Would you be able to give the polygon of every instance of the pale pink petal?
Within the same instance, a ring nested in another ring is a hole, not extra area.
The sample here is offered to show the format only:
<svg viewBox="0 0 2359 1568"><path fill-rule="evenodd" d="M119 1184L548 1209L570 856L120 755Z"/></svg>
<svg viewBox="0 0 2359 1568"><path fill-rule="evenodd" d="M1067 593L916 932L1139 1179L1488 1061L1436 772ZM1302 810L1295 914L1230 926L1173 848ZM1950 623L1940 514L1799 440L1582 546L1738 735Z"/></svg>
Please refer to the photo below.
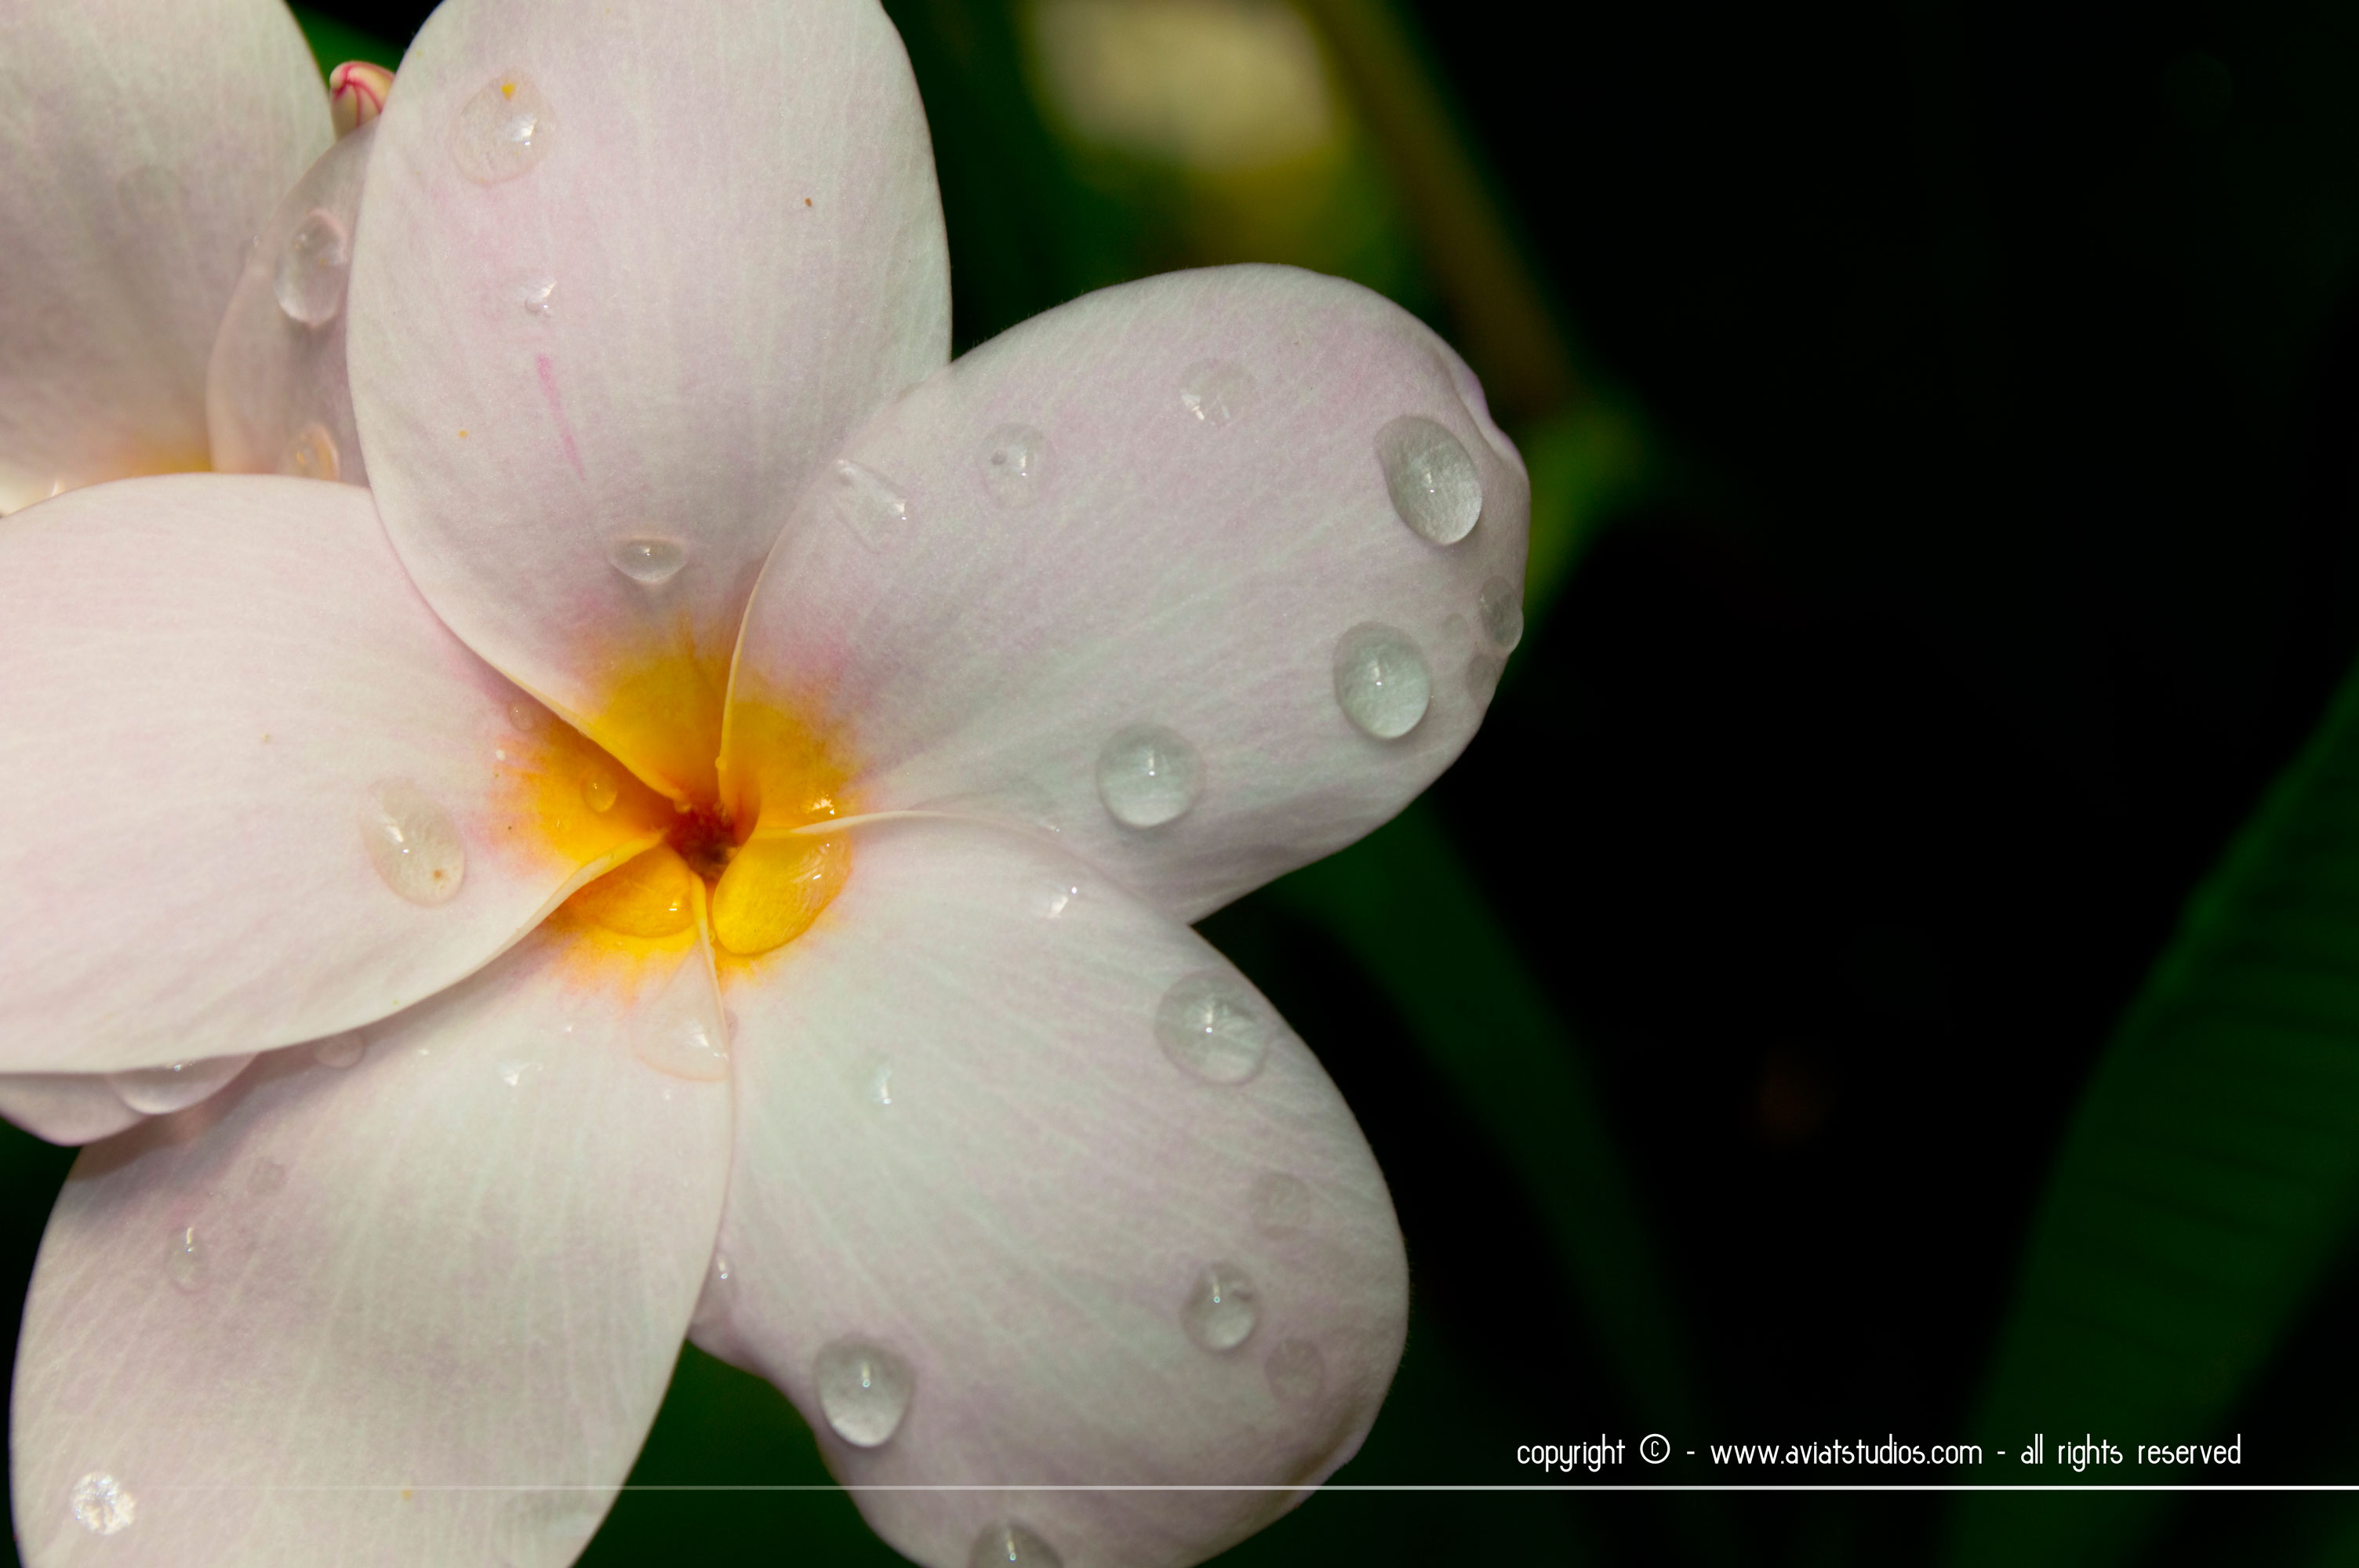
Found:
<svg viewBox="0 0 2359 1568"><path fill-rule="evenodd" d="M352 373L360 428L388 530L430 602L478 653L584 725L651 782L710 781L720 690L745 600L766 551L807 479L886 398L940 366L948 349L947 259L925 124L900 41L872 0L623 0L602 5L452 0L431 17L406 58L383 116L353 278ZM627 683L650 660L687 656L712 687L697 735L671 722L648 734Z"/></svg>
<svg viewBox="0 0 2359 1568"><path fill-rule="evenodd" d="M127 1107L103 1076L91 1075L41 1074L0 1076L0 1118L54 1144L81 1145L108 1138L143 1119L143 1113Z"/></svg>
<svg viewBox="0 0 2359 1568"><path fill-rule="evenodd" d="M0 514L60 490L123 475L206 467L205 382L207 356L253 234L285 190L331 140L330 117L317 67L294 20L279 0L179 0L165 6L129 0L27 0L0 8L0 229L8 238L0 281Z"/></svg>
<svg viewBox="0 0 2359 1568"><path fill-rule="evenodd" d="M152 1066L310 1039L387 1015L475 969L531 926L587 866L647 836L637 811L662 806L636 786L602 816L582 804L590 748L463 647L416 594L385 540L365 491L281 478L179 474L71 492L0 524L0 1059L11 1072L95 1071Z"/></svg>
<svg viewBox="0 0 2359 1568"><path fill-rule="evenodd" d="M1287 268L1249 266L1167 276L1085 297L985 344L893 406L848 444L840 471L806 495L760 583L739 655L733 699L815 712L846 741L861 812L932 806L1027 815L1060 828L1073 849L1186 919L1354 839L1391 816L1448 765L1476 730L1519 622L1529 493L1521 462L1487 416L1473 378L1441 340L1397 308L1353 285ZM1448 502L1419 533L1397 503L1386 458L1405 433L1428 443ZM1414 647L1427 697L1420 713L1400 654L1379 692L1340 682L1373 647ZM1381 734L1354 722L1348 694Z"/></svg>
<svg viewBox="0 0 2359 1568"><path fill-rule="evenodd" d="M353 238L375 135L374 121L336 142L296 184L258 232L212 348L207 384L207 407L213 468L219 471L281 473L366 485L367 477L357 438L346 372L346 295Z"/></svg>
<svg viewBox="0 0 2359 1568"><path fill-rule="evenodd" d="M300 1047L268 1058L215 1100L85 1152L66 1185L43 1242L26 1315L12 1408L15 1518L27 1563L268 1568L275 1564L567 1563L582 1549L628 1469L660 1400L709 1256L725 1179L729 1089L658 1075L634 1056L642 1015L562 937L538 933L474 979L374 1028L358 1065L338 1069Z"/></svg>
<svg viewBox="0 0 2359 1568"><path fill-rule="evenodd" d="M809 933L723 983L736 1017L737 1154L720 1249L729 1277L710 1281L693 1337L777 1381L807 1414L838 1477L859 1485L1313 1485L1355 1451L1374 1417L1403 1345L1407 1287L1400 1239L1381 1176L1347 1108L1309 1050L1207 944L1049 844L983 825L903 821L855 829L846 887ZM1012 1519L1072 1565L1192 1563L1266 1523L1300 1496L1277 1492L862 1492L854 1499L888 1542L922 1563L959 1568L994 1521ZM1200 1028L1212 997L1235 1009L1217 1036ZM1219 1304L1206 1298L1208 1270L1226 1288Z"/></svg>

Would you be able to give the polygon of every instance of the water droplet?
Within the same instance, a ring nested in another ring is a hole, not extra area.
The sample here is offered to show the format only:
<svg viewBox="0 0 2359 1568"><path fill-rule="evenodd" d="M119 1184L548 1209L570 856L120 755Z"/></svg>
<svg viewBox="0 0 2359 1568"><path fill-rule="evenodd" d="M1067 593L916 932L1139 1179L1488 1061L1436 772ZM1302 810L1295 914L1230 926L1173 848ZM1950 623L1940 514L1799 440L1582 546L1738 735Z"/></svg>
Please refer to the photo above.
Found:
<svg viewBox="0 0 2359 1568"><path fill-rule="evenodd" d="M685 565L688 556L687 546L679 542L658 536L641 536L622 541L610 547L607 557L615 569L633 580L647 587L659 586L675 577Z"/></svg>
<svg viewBox="0 0 2359 1568"><path fill-rule="evenodd" d="M208 1257L195 1227L180 1227L172 1232L165 1260L166 1271L172 1284L182 1292L192 1292L202 1288L208 1274Z"/></svg>
<svg viewBox="0 0 2359 1568"><path fill-rule="evenodd" d="M350 240L342 222L325 209L313 209L298 223L282 248L273 277L274 294L282 310L291 320L316 328L334 319L342 308L351 260Z"/></svg>
<svg viewBox="0 0 2359 1568"><path fill-rule="evenodd" d="M896 546L907 531L910 514L908 501L894 485L874 470L846 459L834 462L832 503L836 514L872 551L884 551Z"/></svg>
<svg viewBox="0 0 2359 1568"><path fill-rule="evenodd" d="M521 733L533 733L539 728L545 711L538 704L528 699L517 698L506 705L506 716L510 726Z"/></svg>
<svg viewBox="0 0 2359 1568"><path fill-rule="evenodd" d="M1255 1229L1265 1237L1278 1238L1295 1235L1307 1226L1311 1217L1313 1198L1308 1184L1291 1174L1272 1172L1257 1179L1249 1193L1248 1205Z"/></svg>
<svg viewBox="0 0 2359 1568"><path fill-rule="evenodd" d="M249 1190L256 1195L268 1195L283 1189L287 1183L288 1174L287 1166L276 1160L263 1158L258 1160L250 1170L248 1180Z"/></svg>
<svg viewBox="0 0 2359 1568"><path fill-rule="evenodd" d="M513 1060L500 1064L497 1069L500 1079L511 1088L520 1087L528 1076L541 1070L543 1065L538 1061L523 1060Z"/></svg>
<svg viewBox="0 0 2359 1568"><path fill-rule="evenodd" d="M1325 1388L1326 1371L1323 1357L1315 1346L1305 1339L1288 1339L1275 1346L1264 1360L1264 1377L1274 1396L1283 1404L1300 1406L1314 1402Z"/></svg>
<svg viewBox="0 0 2359 1568"><path fill-rule="evenodd" d="M1215 1263L1202 1269L1180 1313L1181 1324L1190 1338L1205 1349L1220 1353L1234 1349L1250 1336L1257 1320L1256 1293L1251 1281L1232 1264Z"/></svg>
<svg viewBox="0 0 2359 1568"><path fill-rule="evenodd" d="M1477 705L1487 706L1495 693L1504 672L1505 661L1488 654L1475 654L1469 658L1464 674L1464 685L1469 695Z"/></svg>
<svg viewBox="0 0 2359 1568"><path fill-rule="evenodd" d="M1430 419L1410 415L1388 422L1376 435L1375 447L1395 510L1414 533L1437 545L1452 545L1464 538L1474 528L1482 508L1480 479L1472 459L1454 435Z"/></svg>
<svg viewBox="0 0 2359 1568"><path fill-rule="evenodd" d="M95 1472L85 1475L75 1484L69 1497L71 1517L93 1534L111 1535L129 1527L135 1521L137 1503L133 1494L110 1474Z"/></svg>
<svg viewBox="0 0 2359 1568"><path fill-rule="evenodd" d="M1502 652L1512 652L1520 643L1525 629L1520 589L1503 577L1493 577L1485 581L1479 591L1477 601L1478 613L1486 635Z"/></svg>
<svg viewBox="0 0 2359 1568"><path fill-rule="evenodd" d="M969 1555L969 1568L1062 1568L1061 1558L1048 1543L1027 1528L1012 1520L1000 1520L985 1527L977 1537Z"/></svg>
<svg viewBox="0 0 2359 1568"><path fill-rule="evenodd" d="M1237 363L1224 361L1203 361L1190 366L1183 374L1180 397L1183 408L1193 418L1208 426L1224 426L1246 409L1254 400L1257 388L1253 377Z"/></svg>
<svg viewBox="0 0 2359 1568"><path fill-rule="evenodd" d="M712 1260L712 1276L714 1282L726 1283L733 1278L730 1261L724 1253L716 1252Z"/></svg>
<svg viewBox="0 0 2359 1568"><path fill-rule="evenodd" d="M407 780L392 780L375 786L359 821L361 835L375 870L393 892L409 902L429 907L444 903L457 894L464 878L465 847L451 816Z"/></svg>
<svg viewBox="0 0 2359 1568"><path fill-rule="evenodd" d="M506 73L483 88L459 110L451 146L458 165L467 178L487 185L507 180L530 169L545 157L557 126L554 113L533 81L518 73Z"/></svg>
<svg viewBox="0 0 2359 1568"><path fill-rule="evenodd" d="M1046 437L1038 430L1027 426L1011 424L999 427L987 437L981 467L985 489L996 503L1012 509L1021 509L1038 499L1045 482Z"/></svg>
<svg viewBox="0 0 2359 1568"><path fill-rule="evenodd" d="M895 1102L893 1081L893 1065L887 1058L874 1058L864 1076L863 1094L867 1102L881 1108L890 1108Z"/></svg>
<svg viewBox="0 0 2359 1568"><path fill-rule="evenodd" d="M148 1115L168 1115L201 1102L228 1085L255 1059L250 1054L178 1063L163 1066L109 1074L108 1085L128 1108Z"/></svg>
<svg viewBox="0 0 2359 1568"><path fill-rule="evenodd" d="M1274 1024L1268 1011L1242 983L1218 971L1202 971L1181 978L1167 990L1157 1011L1156 1033L1167 1055L1179 1066L1212 1082L1231 1085L1245 1082L1260 1070L1266 1054Z"/></svg>
<svg viewBox="0 0 2359 1568"><path fill-rule="evenodd" d="M524 278L512 286L511 296L520 308L529 315L544 319L549 317L556 281L552 276L541 275Z"/></svg>
<svg viewBox="0 0 2359 1568"><path fill-rule="evenodd" d="M1190 808L1201 790L1203 773L1200 757L1185 739L1169 729L1148 723L1125 727L1109 739L1098 756L1096 784L1105 809L1119 822L1136 828L1152 828L1177 819Z"/></svg>
<svg viewBox="0 0 2359 1568"><path fill-rule="evenodd" d="M874 1448L886 1443L899 1427L910 1401L915 1381L906 1362L891 1352L859 1339L841 1339L821 1350L816 1360L815 1381L823 1414L839 1437L859 1447Z"/></svg>
<svg viewBox="0 0 2359 1568"><path fill-rule="evenodd" d="M360 1061L366 1049L366 1043L360 1032L353 1031L324 1038L315 1043L312 1048L315 1059L322 1065L334 1068L349 1068Z"/></svg>
<svg viewBox="0 0 2359 1568"><path fill-rule="evenodd" d="M1334 693L1347 719L1368 735L1382 740L1398 739L1416 727L1425 713L1430 696L1430 676L1421 652L1406 633L1382 623L1367 622L1351 628L1338 640L1333 661Z"/></svg>
<svg viewBox="0 0 2359 1568"><path fill-rule="evenodd" d="M717 1028L700 1016L675 1017L653 1022L635 1039L634 1053L644 1064L668 1076L698 1082L718 1082L729 1076L729 1055Z"/></svg>
<svg viewBox="0 0 2359 1568"><path fill-rule="evenodd" d="M603 814L614 806L618 797L618 784L613 772L602 764L592 763L583 778L581 788L583 802L592 813Z"/></svg>
<svg viewBox="0 0 2359 1568"><path fill-rule="evenodd" d="M339 449L332 435L323 425L313 423L303 427L290 441L280 460L279 471L290 476L332 481L340 478L341 465Z"/></svg>
<svg viewBox="0 0 2359 1568"><path fill-rule="evenodd" d="M1059 917L1081 896L1082 890L1078 882L1060 879L1050 884L1042 903L1042 913L1045 918L1054 919Z"/></svg>

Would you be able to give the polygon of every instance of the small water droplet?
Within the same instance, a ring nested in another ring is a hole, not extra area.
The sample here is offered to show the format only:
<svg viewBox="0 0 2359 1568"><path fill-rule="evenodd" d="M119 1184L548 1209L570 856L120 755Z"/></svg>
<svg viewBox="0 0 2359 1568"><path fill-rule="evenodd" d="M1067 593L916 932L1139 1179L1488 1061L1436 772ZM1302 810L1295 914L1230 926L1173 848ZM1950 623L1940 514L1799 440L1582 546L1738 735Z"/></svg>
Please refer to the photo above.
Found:
<svg viewBox="0 0 2359 1568"><path fill-rule="evenodd" d="M1448 429L1428 418L1408 415L1387 423L1376 435L1375 448L1395 511L1412 531L1433 544L1448 546L1462 540L1475 526L1483 505L1479 473L1462 444Z"/></svg>
<svg viewBox="0 0 2359 1568"><path fill-rule="evenodd" d="M602 764L592 763L582 778L581 792L584 803L592 813L603 814L614 806L618 797L618 784L613 772Z"/></svg>
<svg viewBox="0 0 2359 1568"><path fill-rule="evenodd" d="M1485 581L1479 591L1477 601L1478 613L1486 635L1503 652L1512 652L1519 643L1525 631L1520 589L1503 577L1493 577Z"/></svg>
<svg viewBox="0 0 2359 1568"><path fill-rule="evenodd" d="M1379 740L1395 740L1413 730L1423 717L1430 697L1430 676L1421 652L1407 633L1381 623L1366 622L1351 628L1338 640L1333 661L1334 696L1346 717L1364 732Z"/></svg>
<svg viewBox="0 0 2359 1568"><path fill-rule="evenodd" d="M75 1484L70 1495L71 1516L94 1535L113 1535L132 1525L136 1516L136 1498L113 1475L102 1472L86 1473Z"/></svg>
<svg viewBox="0 0 2359 1568"><path fill-rule="evenodd" d="M341 470L340 453L333 437L323 425L314 423L305 427L293 437L281 458L278 471L290 476L332 481L339 478Z"/></svg>
<svg viewBox="0 0 2359 1568"><path fill-rule="evenodd" d="M716 1029L701 1017L675 1017L652 1022L635 1041L634 1053L644 1064L668 1076L698 1082L718 1082L729 1076L729 1054Z"/></svg>
<svg viewBox="0 0 2359 1568"><path fill-rule="evenodd" d="M1044 485L1047 448L1046 437L1035 427L1011 423L995 428L986 438L981 467L985 490L996 503L1011 509L1021 509L1037 500Z"/></svg>
<svg viewBox="0 0 2359 1568"><path fill-rule="evenodd" d="M1274 1396L1283 1404L1300 1406L1314 1403L1325 1388L1326 1371L1323 1357L1315 1346L1305 1339L1288 1339L1275 1346L1264 1360L1264 1377Z"/></svg>
<svg viewBox="0 0 2359 1568"><path fill-rule="evenodd" d="M1290 1174L1273 1172L1257 1178L1248 1195L1248 1206L1255 1229L1265 1237L1278 1238L1296 1235L1310 1223L1313 1204L1312 1193L1305 1182Z"/></svg>
<svg viewBox="0 0 2359 1568"><path fill-rule="evenodd" d="M541 1069L542 1064L537 1061L526 1060L511 1060L499 1065L497 1071L502 1081L512 1088L520 1087L528 1077Z"/></svg>
<svg viewBox="0 0 2359 1568"><path fill-rule="evenodd" d="M208 1275L208 1257L195 1227L191 1226L179 1228L172 1232L165 1260L166 1271L172 1284L182 1292L192 1292L202 1288Z"/></svg>
<svg viewBox="0 0 2359 1568"><path fill-rule="evenodd" d="M840 459L833 465L832 503L836 514L871 551L885 551L898 544L910 524L910 508L905 496L881 475L859 463Z"/></svg>
<svg viewBox="0 0 2359 1568"><path fill-rule="evenodd" d="M282 248L273 277L274 294L284 314L304 326L318 327L334 319L342 308L351 260L350 240L342 222L325 209L313 209L298 223Z"/></svg>
<svg viewBox="0 0 2359 1568"><path fill-rule="evenodd" d="M1204 1348L1217 1353L1232 1350L1250 1337L1257 1319L1257 1296L1251 1281L1232 1264L1211 1263L1201 1271L1180 1314L1181 1323L1190 1338Z"/></svg>
<svg viewBox="0 0 2359 1568"><path fill-rule="evenodd" d="M1184 738L1165 727L1138 723L1116 732L1103 746L1097 761L1096 782L1100 797L1111 816L1127 827L1144 829L1158 827L1179 818L1191 807L1202 788L1203 770L1198 754Z"/></svg>
<svg viewBox="0 0 2359 1568"><path fill-rule="evenodd" d="M818 1353L814 1379L822 1411L837 1436L859 1447L874 1448L892 1438L907 1412L915 1383L907 1363L893 1353L862 1340L847 1338L834 1342Z"/></svg>
<svg viewBox="0 0 2359 1568"><path fill-rule="evenodd" d="M533 168L546 156L556 129L556 116L536 85L527 77L510 71L491 81L462 105L455 120L452 151L461 171L471 180L488 185L512 178Z"/></svg>
<svg viewBox="0 0 2359 1568"><path fill-rule="evenodd" d="M118 1072L108 1076L108 1085L128 1108L147 1115L168 1115L202 1101L231 1083L255 1057L249 1054L178 1063L158 1067Z"/></svg>
<svg viewBox="0 0 2359 1568"><path fill-rule="evenodd" d="M1266 1009L1242 983L1220 972L1207 970L1185 976L1169 988L1158 1009L1155 1030L1165 1053L1177 1065L1211 1082L1231 1085L1245 1082L1260 1070L1269 1045L1274 1023Z"/></svg>
<svg viewBox="0 0 2359 1568"><path fill-rule="evenodd" d="M998 1520L985 1527L977 1537L969 1555L969 1568L1062 1568L1060 1556L1033 1531L1012 1520Z"/></svg>
<svg viewBox="0 0 2359 1568"><path fill-rule="evenodd" d="M373 864L383 880L400 897L426 907L444 903L458 893L465 874L465 851L458 827L449 813L407 780L389 780L375 786L360 817L360 831Z"/></svg>
<svg viewBox="0 0 2359 1568"><path fill-rule="evenodd" d="M732 1279L732 1270L729 1259L724 1253L716 1252L712 1260L712 1278L716 1282L726 1283Z"/></svg>
<svg viewBox="0 0 2359 1568"><path fill-rule="evenodd" d="M890 1108L895 1102L893 1081L894 1067L890 1060L877 1057L864 1075L864 1096L869 1103L881 1108Z"/></svg>
<svg viewBox="0 0 2359 1568"><path fill-rule="evenodd" d="M688 548L683 543L658 536L640 536L618 542L608 549L608 559L616 570L635 581L648 587L657 587L673 579L681 569L688 559Z"/></svg>
<svg viewBox="0 0 2359 1568"><path fill-rule="evenodd" d="M255 1195L266 1196L283 1189L287 1183L288 1174L288 1168L277 1160L263 1158L258 1160L250 1170L248 1180L249 1190Z"/></svg>
<svg viewBox="0 0 2359 1568"><path fill-rule="evenodd" d="M1081 896L1082 890L1078 882L1060 879L1051 883L1043 900L1042 912L1045 918L1057 919Z"/></svg>
<svg viewBox="0 0 2359 1568"><path fill-rule="evenodd" d="M539 728L545 711L538 704L527 699L517 698L506 705L506 716L510 726L521 733L533 733Z"/></svg>
<svg viewBox="0 0 2359 1568"><path fill-rule="evenodd" d="M544 319L550 315L556 280L550 276L539 275L524 278L512 286L511 296L527 314Z"/></svg>
<svg viewBox="0 0 2359 1568"><path fill-rule="evenodd" d="M1203 361L1190 366L1182 376L1180 397L1182 407L1192 418L1208 426L1224 426L1245 411L1255 399L1257 389L1254 378L1238 364L1225 361Z"/></svg>
<svg viewBox="0 0 2359 1568"><path fill-rule="evenodd" d="M312 1047L314 1057L321 1065L339 1069L351 1067L360 1061L366 1049L366 1041L358 1031L351 1031L319 1040Z"/></svg>
<svg viewBox="0 0 2359 1568"><path fill-rule="evenodd" d="M1487 706L1495 693L1504 672L1505 661L1489 654L1475 654L1469 658L1464 674L1465 689L1478 706Z"/></svg>

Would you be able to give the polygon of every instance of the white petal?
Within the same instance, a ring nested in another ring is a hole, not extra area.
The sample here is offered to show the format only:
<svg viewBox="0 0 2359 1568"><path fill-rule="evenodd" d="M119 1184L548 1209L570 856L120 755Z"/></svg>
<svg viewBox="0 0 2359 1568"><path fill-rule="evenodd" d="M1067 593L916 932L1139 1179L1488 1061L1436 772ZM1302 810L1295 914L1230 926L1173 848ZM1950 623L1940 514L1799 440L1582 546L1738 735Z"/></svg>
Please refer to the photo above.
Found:
<svg viewBox="0 0 2359 1568"><path fill-rule="evenodd" d="M80 1145L108 1138L143 1119L143 1114L125 1104L103 1076L64 1074L0 1075L0 1117L53 1144Z"/></svg>

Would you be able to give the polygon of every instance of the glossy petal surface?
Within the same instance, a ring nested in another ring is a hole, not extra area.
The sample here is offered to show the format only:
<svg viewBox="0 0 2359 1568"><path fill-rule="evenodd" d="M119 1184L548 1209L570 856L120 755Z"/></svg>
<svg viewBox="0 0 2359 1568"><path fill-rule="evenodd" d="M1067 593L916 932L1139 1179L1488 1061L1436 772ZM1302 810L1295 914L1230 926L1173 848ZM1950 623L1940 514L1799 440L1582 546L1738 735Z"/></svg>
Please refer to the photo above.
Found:
<svg viewBox="0 0 2359 1568"><path fill-rule="evenodd" d="M1382 1179L1348 1110L1305 1045L1205 943L1049 844L981 825L904 822L859 829L846 889L806 935L723 985L738 1022L736 1162L721 1244L731 1276L708 1287L695 1337L777 1381L810 1416L832 1467L851 1484L1315 1483L1357 1448L1388 1382L1403 1340L1407 1287L1399 1238ZM1289 1507L1289 1493L859 1493L862 1510L889 1543L924 1563L960 1568L992 1519L1013 1516L1072 1564L1194 1563ZM881 1422L868 1408L834 1427L819 1383L821 1355L848 1342L890 1353L909 1374L908 1406L887 1441L867 1447ZM1233 1004L1212 1076L1182 1064L1204 1037L1158 1029L1175 989L1211 987ZM1233 1286L1224 1303L1201 1298L1208 1269Z"/></svg>
<svg viewBox="0 0 2359 1568"><path fill-rule="evenodd" d="M538 933L472 980L368 1031L365 1055L340 1069L299 1047L267 1059L215 1100L89 1150L75 1166L45 1237L27 1310L11 1416L17 1530L29 1563L266 1564L568 1563L580 1552L627 1470L665 1389L712 1238L725 1173L729 1090L657 1075L635 1055L642 1019L633 995L585 976L564 937ZM93 1475L135 1500L130 1518L90 1507Z"/></svg>
<svg viewBox="0 0 2359 1568"><path fill-rule="evenodd" d="M1030 816L1053 824L1074 849L1187 920L1349 842L1392 816L1455 758L1481 721L1502 650L1484 642L1478 602L1486 581L1521 584L1529 492L1520 462L1484 413L1472 377L1442 341L1397 307L1355 286L1289 269L1252 265L1169 276L1099 292L1010 330L901 398L847 445L850 468L806 494L758 589L737 665L735 697L828 711L862 768L853 788L864 811L936 806ZM1454 544L1437 545L1407 523L1391 492L1381 435L1404 415L1431 422L1480 481L1480 521ZM1430 696L1383 740L1347 710L1337 664L1348 637L1364 628L1388 629L1418 650ZM1178 736L1194 752L1195 791L1118 793L1141 769L1140 727Z"/></svg>
<svg viewBox="0 0 2359 1568"><path fill-rule="evenodd" d="M330 117L317 67L289 13L276 0L189 0L161 6L122 0L27 0L0 10L0 228L8 238L5 278L0 278L0 514L61 490L124 475L206 467L206 361L251 238L282 194L331 141Z"/></svg>

